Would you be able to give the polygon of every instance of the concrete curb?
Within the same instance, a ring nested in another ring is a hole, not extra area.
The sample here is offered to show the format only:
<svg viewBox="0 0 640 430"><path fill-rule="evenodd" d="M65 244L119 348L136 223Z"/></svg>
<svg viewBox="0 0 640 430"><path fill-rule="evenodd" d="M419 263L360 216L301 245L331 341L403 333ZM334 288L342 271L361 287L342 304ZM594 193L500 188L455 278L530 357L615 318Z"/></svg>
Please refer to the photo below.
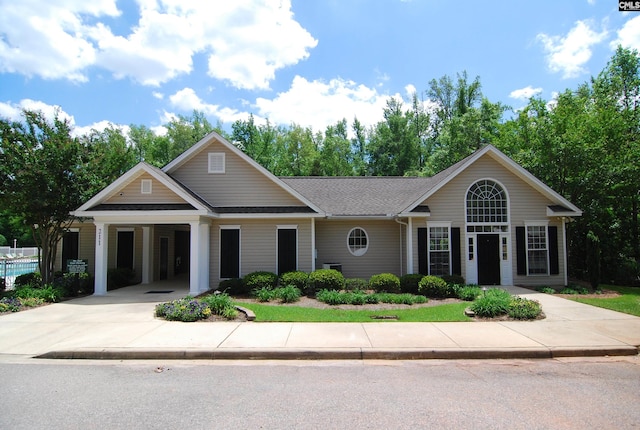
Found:
<svg viewBox="0 0 640 430"><path fill-rule="evenodd" d="M475 348L468 349L448 348L437 349L423 348L329 348L309 349L287 348L230 348L218 349L196 348L176 349L130 348L85 349L52 351L33 357L43 359L77 359L100 360L151 360L155 359L172 360L414 360L437 359L546 359L566 357L630 356L639 354L638 348L631 346L618 346L608 347L604 347L512 348L493 348L489 349Z"/></svg>

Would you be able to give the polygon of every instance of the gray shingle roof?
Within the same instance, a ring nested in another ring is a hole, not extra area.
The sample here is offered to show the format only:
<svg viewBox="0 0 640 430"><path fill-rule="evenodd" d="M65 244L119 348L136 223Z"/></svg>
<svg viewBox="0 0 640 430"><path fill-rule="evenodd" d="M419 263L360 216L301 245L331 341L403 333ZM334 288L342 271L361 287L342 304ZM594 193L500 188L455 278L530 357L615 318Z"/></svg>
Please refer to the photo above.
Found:
<svg viewBox="0 0 640 430"><path fill-rule="evenodd" d="M280 177L285 183L311 201L328 214L335 216L378 216L395 215L407 209L411 205L457 170L466 159L431 177L293 177Z"/></svg>

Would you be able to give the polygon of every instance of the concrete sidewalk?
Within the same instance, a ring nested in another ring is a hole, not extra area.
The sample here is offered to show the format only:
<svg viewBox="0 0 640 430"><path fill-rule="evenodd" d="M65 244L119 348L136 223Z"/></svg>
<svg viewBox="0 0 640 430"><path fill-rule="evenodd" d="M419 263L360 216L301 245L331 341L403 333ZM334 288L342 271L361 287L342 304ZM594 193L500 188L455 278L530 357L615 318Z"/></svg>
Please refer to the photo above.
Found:
<svg viewBox="0 0 640 430"><path fill-rule="evenodd" d="M17 313L0 316L0 355L8 355L49 358L120 359L325 359L546 358L574 356L637 355L640 344L640 318L579 303L517 287L508 287L509 292L540 301L547 319L534 321L423 323L381 322L359 323L266 323L244 322L192 323L171 322L153 318L155 304L185 296L189 292L184 286L165 282L148 285L140 285L110 292L104 297L91 296Z"/></svg>

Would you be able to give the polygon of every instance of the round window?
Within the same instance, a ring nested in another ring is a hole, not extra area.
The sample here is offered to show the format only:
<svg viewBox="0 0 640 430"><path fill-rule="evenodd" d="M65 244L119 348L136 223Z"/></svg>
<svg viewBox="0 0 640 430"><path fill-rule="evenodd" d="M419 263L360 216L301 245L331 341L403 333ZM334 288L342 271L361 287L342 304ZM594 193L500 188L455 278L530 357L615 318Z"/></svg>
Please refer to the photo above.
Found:
<svg viewBox="0 0 640 430"><path fill-rule="evenodd" d="M348 235L348 248L351 253L355 256L360 256L364 255L367 251L368 247L368 237L366 231L361 228L357 227L352 229L351 229Z"/></svg>

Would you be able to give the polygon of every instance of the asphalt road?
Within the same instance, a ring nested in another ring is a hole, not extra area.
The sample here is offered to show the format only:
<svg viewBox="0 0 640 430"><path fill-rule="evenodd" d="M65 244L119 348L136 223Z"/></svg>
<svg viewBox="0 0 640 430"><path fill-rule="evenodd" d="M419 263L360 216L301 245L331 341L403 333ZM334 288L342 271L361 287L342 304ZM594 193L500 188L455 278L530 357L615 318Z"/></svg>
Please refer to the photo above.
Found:
<svg viewBox="0 0 640 430"><path fill-rule="evenodd" d="M640 359L635 357L605 359L445 361L309 362L114 362L18 360L14 362L0 361L0 429L374 429L591 429L626 429L640 426Z"/></svg>

